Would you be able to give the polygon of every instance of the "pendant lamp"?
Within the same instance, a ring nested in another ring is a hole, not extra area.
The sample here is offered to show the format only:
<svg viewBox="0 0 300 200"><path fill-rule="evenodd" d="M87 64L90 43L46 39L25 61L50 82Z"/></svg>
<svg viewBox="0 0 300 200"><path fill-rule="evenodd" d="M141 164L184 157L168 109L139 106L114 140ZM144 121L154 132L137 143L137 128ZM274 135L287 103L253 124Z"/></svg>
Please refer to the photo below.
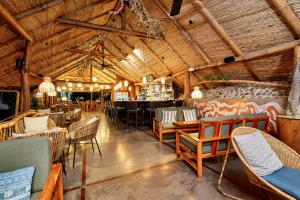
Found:
<svg viewBox="0 0 300 200"><path fill-rule="evenodd" d="M39 86L39 91L44 93L48 92L52 92L55 91L55 87L53 83L51 81L51 77L45 77L44 76L43 81Z"/></svg>
<svg viewBox="0 0 300 200"><path fill-rule="evenodd" d="M128 87L128 81L126 79L124 82L124 87Z"/></svg>
<svg viewBox="0 0 300 200"><path fill-rule="evenodd" d="M201 92L199 87L197 86L193 88L195 89L194 90L191 94L191 96L193 99L198 98L202 98L203 94L202 96L202 92Z"/></svg>
<svg viewBox="0 0 300 200"><path fill-rule="evenodd" d="M143 84L146 84L147 82L147 78L145 77L143 77Z"/></svg>
<svg viewBox="0 0 300 200"><path fill-rule="evenodd" d="M57 95L57 92L55 91L51 91L46 93L48 94L46 95L53 97Z"/></svg>

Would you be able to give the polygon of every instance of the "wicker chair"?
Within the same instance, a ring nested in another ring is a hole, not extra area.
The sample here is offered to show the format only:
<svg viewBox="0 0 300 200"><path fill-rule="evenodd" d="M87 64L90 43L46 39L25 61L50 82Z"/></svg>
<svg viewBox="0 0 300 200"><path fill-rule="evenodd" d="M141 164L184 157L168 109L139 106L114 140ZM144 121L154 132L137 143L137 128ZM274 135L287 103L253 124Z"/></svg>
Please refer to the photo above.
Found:
<svg viewBox="0 0 300 200"><path fill-rule="evenodd" d="M236 153L241 161L245 171L246 171L249 181L253 184L264 189L266 192L269 191L281 196L285 199L296 199L268 182L261 177L255 174L255 173L248 164L241 153L233 137L236 135L244 135L252 133L258 131L261 133L283 164L283 165L291 168L300 169L300 155L298 154L292 149L286 145L282 142L270 135L264 132L254 128L246 127L239 127L234 130L231 135L231 142L233 147ZM241 199L227 194L222 190L221 183L225 168L227 162L228 154L226 154L222 170L219 178L218 185L218 190L224 195L231 198L236 199ZM268 193L266 194L270 197Z"/></svg>
<svg viewBox="0 0 300 200"><path fill-rule="evenodd" d="M63 112L54 112L56 113L51 113L49 114L49 118L53 120L56 125L56 126L60 127L64 127L65 125L65 117Z"/></svg>
<svg viewBox="0 0 300 200"><path fill-rule="evenodd" d="M79 111L75 111L75 110L64 113L65 123L67 125L69 125L75 122L80 121L82 112L81 108Z"/></svg>
<svg viewBox="0 0 300 200"><path fill-rule="evenodd" d="M22 118L18 120L15 124L15 133L25 133L25 129L24 118ZM56 125L54 121L50 118L48 118L48 129L56 127ZM40 116L40 114L38 113L35 114L31 116L34 117Z"/></svg>
<svg viewBox="0 0 300 200"><path fill-rule="evenodd" d="M98 148L99 153L102 158L102 154L98 143L96 137L98 129L100 123L100 119L98 118L96 118L96 120L92 122L89 121L94 117L90 117L86 119L81 121L76 122L70 125L69 130L70 139L67 153L69 154L70 145L73 144L74 144L73 166L73 169L75 164L76 150L76 144L77 144L81 142L86 142L86 144L92 144L92 147L94 151L93 140L94 139ZM90 141L92 143L87 143Z"/></svg>

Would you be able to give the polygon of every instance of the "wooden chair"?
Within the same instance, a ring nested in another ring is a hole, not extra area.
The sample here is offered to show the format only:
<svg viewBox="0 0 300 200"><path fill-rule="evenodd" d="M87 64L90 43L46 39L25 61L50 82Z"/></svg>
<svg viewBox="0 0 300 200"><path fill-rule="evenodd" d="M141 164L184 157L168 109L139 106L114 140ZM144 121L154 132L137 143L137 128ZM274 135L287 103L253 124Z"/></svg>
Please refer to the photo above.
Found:
<svg viewBox="0 0 300 200"><path fill-rule="evenodd" d="M70 144L74 144L73 166L73 169L75 164L76 150L76 144L80 143L81 142L86 142L86 144L92 144L92 147L94 151L93 140L94 139L95 141L100 155L102 158L102 154L96 138L97 133L100 122L100 119L95 117L92 117L76 122L70 125L69 130L70 139L68 149L68 153L69 155ZM96 118L93 121L92 118ZM89 141L92 143L87 143Z"/></svg>
<svg viewBox="0 0 300 200"><path fill-rule="evenodd" d="M54 199L63 200L63 186L62 167L60 163L56 164L52 164L50 151L50 142L48 138L44 137L40 137L38 138L29 138L17 140L4 141L0 143L0 158L1 162L0 169L0 173L4 172L13 171L22 168L30 166L34 166L35 168L34 174L32 182L31 195L31 200L47 200Z"/></svg>
<svg viewBox="0 0 300 200"><path fill-rule="evenodd" d="M241 153L233 137L237 135L244 135L252 133L258 131L261 133L283 164L283 165L291 168L300 169L300 155L298 154L292 149L279 140L268 134L263 131L254 128L246 127L239 127L234 130L231 135L231 143L236 153L241 161L245 171L246 171L249 181L253 184L265 190L265 191L269 191L275 193L279 195L284 199L296 199L285 192L279 189L265 180L261 177L255 174L255 173L248 164ZM221 184L228 158L228 153L226 155L218 183L218 190L224 195L231 198L236 199L240 199L240 198L232 196L224 192L221 186Z"/></svg>

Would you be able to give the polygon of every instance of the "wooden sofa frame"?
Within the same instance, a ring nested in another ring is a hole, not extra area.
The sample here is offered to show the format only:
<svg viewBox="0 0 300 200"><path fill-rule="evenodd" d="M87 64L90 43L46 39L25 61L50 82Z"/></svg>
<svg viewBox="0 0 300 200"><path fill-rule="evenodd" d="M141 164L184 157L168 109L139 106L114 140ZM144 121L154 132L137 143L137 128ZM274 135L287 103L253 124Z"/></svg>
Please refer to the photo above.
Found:
<svg viewBox="0 0 300 200"><path fill-rule="evenodd" d="M220 120L211 122L201 122L199 129L199 138L189 134L187 131L179 129L176 130L176 152L177 158L181 158L194 168L197 172L197 176L200 177L202 176L202 160L206 158L210 158L220 156L225 156L229 144L230 146L231 133L236 125L245 126L247 122L252 122L252 128L257 128L259 121L266 121L265 125L262 130L266 132L268 127L269 120L269 116L260 116L258 117L252 117L248 118L240 119ZM197 145L197 153L195 153L184 144L180 140L180 135L183 135L188 138L194 141ZM211 149L210 153L202 153L203 142L212 142ZM213 126L214 128L213 136L204 138L204 132L206 127L210 127ZM229 125L228 135L224 136L220 136L222 125ZM218 150L219 141L226 141L226 148L223 150ZM232 153L235 151L231 148L228 152Z"/></svg>

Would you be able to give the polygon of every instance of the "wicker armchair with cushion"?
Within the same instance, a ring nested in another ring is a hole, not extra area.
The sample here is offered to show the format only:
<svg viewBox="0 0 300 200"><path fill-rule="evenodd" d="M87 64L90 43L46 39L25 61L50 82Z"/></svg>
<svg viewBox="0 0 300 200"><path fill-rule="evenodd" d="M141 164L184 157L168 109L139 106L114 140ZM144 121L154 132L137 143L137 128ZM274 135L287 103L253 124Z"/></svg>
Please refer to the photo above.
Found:
<svg viewBox="0 0 300 200"><path fill-rule="evenodd" d="M53 113L49 113L49 118L53 120L53 121L56 125L58 127L64 127L65 125L65 117L63 112L55 112Z"/></svg>
<svg viewBox="0 0 300 200"><path fill-rule="evenodd" d="M70 139L68 149L68 153L69 155L70 144L74 144L73 164L73 168L75 164L76 150L76 144L80 143L81 142L88 142L85 144L92 144L92 147L94 151L93 143L93 139L95 140L100 156L102 157L101 151L97 140L96 137L98 130L99 125L100 123L100 119L96 117L90 117L86 119L76 122L70 125L69 130Z"/></svg>
<svg viewBox="0 0 300 200"><path fill-rule="evenodd" d="M246 171L249 181L255 185L265 190L271 199L268 192L274 193L282 197L279 199L300 199L300 155L282 142L270 135L264 132L254 128L244 127L239 127L232 132L231 137L231 142L234 149L236 153L241 161L245 171ZM238 136L248 135L256 132L260 133L267 142L267 143L282 163L283 167L269 175L265 176L260 176L256 173L246 160L241 152L239 147L233 137ZM221 193L230 198L239 199L239 198L227 194L222 190L221 183L227 161L228 155L226 155L223 166L218 183L218 188Z"/></svg>
<svg viewBox="0 0 300 200"><path fill-rule="evenodd" d="M15 132L18 133L25 133L25 129L24 118L20 118L15 124ZM48 129L50 129L56 127L56 125L52 119L48 118ZM32 116L33 117L37 117L41 115L38 113Z"/></svg>
<svg viewBox="0 0 300 200"><path fill-rule="evenodd" d="M34 138L15 140L8 141L4 141L0 143L0 158L1 162L0 169L0 173L13 171L22 168L30 166L34 166L35 170L31 187L31 199L34 200L40 199L41 200L58 199L63 200L63 188L62 169L61 164L52 164L51 160L49 139L45 137L41 137L39 138Z"/></svg>

